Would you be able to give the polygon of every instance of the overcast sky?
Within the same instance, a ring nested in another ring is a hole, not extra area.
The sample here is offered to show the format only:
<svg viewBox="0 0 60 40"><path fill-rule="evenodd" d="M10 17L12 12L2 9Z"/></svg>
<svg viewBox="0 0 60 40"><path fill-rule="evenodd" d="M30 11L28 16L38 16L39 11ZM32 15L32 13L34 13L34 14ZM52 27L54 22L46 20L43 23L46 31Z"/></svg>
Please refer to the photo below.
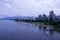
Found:
<svg viewBox="0 0 60 40"><path fill-rule="evenodd" d="M56 15L60 15L60 1L58 0L0 0L0 16L4 15L2 16L6 15L7 16L38 16L40 14L44 14L48 15L50 10L53 10L54 11Z"/></svg>

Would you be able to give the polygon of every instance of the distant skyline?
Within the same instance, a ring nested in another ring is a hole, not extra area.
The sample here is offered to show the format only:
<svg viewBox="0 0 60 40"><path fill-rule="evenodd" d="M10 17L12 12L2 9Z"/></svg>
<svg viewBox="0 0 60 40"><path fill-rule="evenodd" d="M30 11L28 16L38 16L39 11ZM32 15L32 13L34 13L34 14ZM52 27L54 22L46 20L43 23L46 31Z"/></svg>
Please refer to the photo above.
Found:
<svg viewBox="0 0 60 40"><path fill-rule="evenodd" d="M49 15L49 11L52 10L53 10L56 15L60 15L60 0L0 0L0 16L5 16L3 15L8 16L37 16L41 14L44 14Z"/></svg>

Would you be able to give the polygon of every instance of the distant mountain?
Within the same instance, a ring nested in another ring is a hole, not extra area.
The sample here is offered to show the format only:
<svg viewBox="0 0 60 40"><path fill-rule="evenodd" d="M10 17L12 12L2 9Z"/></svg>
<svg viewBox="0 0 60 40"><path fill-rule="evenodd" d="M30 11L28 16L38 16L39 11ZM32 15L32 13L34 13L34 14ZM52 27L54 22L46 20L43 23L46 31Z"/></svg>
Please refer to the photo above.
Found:
<svg viewBox="0 0 60 40"><path fill-rule="evenodd" d="M6 17L0 18L0 20L10 20L21 19L34 19L34 17L24 16L16 16L14 17Z"/></svg>
<svg viewBox="0 0 60 40"><path fill-rule="evenodd" d="M18 18L19 17L3 17L5 18L0 18L0 20L14 20Z"/></svg>

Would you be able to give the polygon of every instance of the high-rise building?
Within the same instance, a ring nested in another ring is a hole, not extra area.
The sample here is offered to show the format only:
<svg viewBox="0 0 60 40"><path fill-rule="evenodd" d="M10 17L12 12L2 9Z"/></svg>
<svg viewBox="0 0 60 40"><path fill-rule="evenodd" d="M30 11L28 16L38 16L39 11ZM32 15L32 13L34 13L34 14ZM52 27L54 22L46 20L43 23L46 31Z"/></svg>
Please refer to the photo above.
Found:
<svg viewBox="0 0 60 40"><path fill-rule="evenodd" d="M50 21L51 17L54 21L56 17L57 16L53 13L55 12L51 10L49 13L49 16L48 18Z"/></svg>
<svg viewBox="0 0 60 40"><path fill-rule="evenodd" d="M48 19L47 15L43 14L43 21L49 20Z"/></svg>

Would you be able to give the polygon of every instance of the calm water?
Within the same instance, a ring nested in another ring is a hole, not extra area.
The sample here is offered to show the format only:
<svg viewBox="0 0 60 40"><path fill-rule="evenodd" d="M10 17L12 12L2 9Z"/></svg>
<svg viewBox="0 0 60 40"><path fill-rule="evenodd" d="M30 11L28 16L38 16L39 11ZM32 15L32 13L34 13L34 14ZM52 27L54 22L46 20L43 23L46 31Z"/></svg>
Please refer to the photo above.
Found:
<svg viewBox="0 0 60 40"><path fill-rule="evenodd" d="M60 32L54 31L46 31L46 28L40 26L30 23L17 22L13 21L5 20L0 20L0 40L60 40Z"/></svg>

